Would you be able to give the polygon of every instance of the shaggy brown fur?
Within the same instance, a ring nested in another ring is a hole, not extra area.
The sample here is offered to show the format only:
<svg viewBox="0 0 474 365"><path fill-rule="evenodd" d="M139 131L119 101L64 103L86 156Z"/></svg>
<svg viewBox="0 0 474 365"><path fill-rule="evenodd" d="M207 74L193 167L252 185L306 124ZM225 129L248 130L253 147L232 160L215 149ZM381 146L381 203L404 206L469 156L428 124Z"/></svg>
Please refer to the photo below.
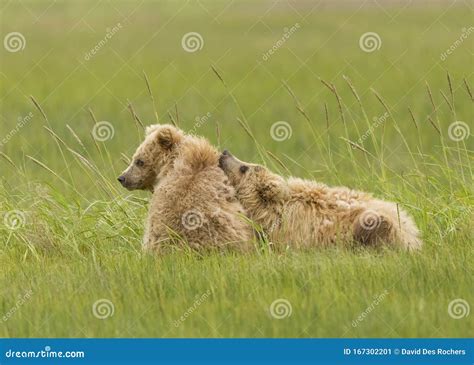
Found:
<svg viewBox="0 0 474 365"><path fill-rule="evenodd" d="M398 213L396 204L375 199L369 194L342 187L329 187L324 184L292 177L285 179L262 166L246 163L237 159L225 150L218 163L229 178L236 190L237 196L250 218L261 227L271 242L291 245L298 247L308 247L312 245L326 245L331 243L355 241L367 245L376 245L382 243L412 249L419 248L422 243L418 237L418 230L411 218L401 208Z"/></svg>
<svg viewBox="0 0 474 365"><path fill-rule="evenodd" d="M203 138L186 135L180 130L170 125L155 125L147 128L146 137L135 153L131 164L119 178L123 186L129 189L144 189L153 191L145 229L144 243L145 249L157 249L162 251L176 245L186 245L194 250L219 249L231 249L242 251L249 249L252 234L250 226L244 221L245 212L236 198L233 187L228 184L228 178L218 166L219 152Z"/></svg>

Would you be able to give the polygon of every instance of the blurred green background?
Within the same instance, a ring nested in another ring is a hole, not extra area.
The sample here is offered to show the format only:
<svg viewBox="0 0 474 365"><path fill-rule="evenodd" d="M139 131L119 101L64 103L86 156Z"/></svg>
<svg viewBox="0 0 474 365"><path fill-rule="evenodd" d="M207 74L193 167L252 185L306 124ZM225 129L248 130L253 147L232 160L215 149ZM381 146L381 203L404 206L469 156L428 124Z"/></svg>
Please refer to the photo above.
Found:
<svg viewBox="0 0 474 365"><path fill-rule="evenodd" d="M472 49L474 38L469 36L444 62L440 57L472 24L472 13L466 2L442 2L428 6L424 3L359 2L265 1L132 2L128 1L64 2L55 3L22 1L2 3L2 33L21 32L27 41L24 50L14 53L1 50L1 136L14 129L18 118L33 112L35 117L1 150L16 160L26 153L36 157L55 170L64 168L48 132L40 127L45 124L28 98L32 94L42 106L53 128L60 137L74 145L75 139L65 127L70 126L89 148L93 145L90 136L93 124L87 109L92 108L98 120L110 121L115 129L114 138L105 142L112 156L132 153L140 140L127 106L129 100L144 124L155 122L152 106L143 77L143 70L147 73L155 98L160 120L169 122L168 112L175 116L175 103L178 109L180 126L187 131L193 127L196 118L211 113L211 117L197 132L216 142L216 121L221 125L221 144L245 159L257 159L254 143L235 120L244 114L255 136L266 149L278 154L296 175L309 175L303 169L281 156L287 154L311 171L324 170L323 156L304 118L296 109L283 81L291 88L311 120L316 135L326 137L325 102L329 113L329 133L336 163L346 168L347 143L338 138L346 135L355 142L367 129L357 102L343 78L347 76L358 90L370 121L386 112L369 88L376 90L390 107L405 137L414 144L420 144L407 107L412 109L419 125L421 142L425 152L430 153L439 142L437 132L426 118L433 112L424 82L429 82L437 108L439 127L445 136L453 118L439 91L449 94L446 72L450 73L456 95L457 120L471 122L474 111L462 83L463 77L472 82ZM384 133L384 150L392 168L406 169L406 150L390 122L375 132L378 138ZM273 140L269 133L272 123L286 120L292 127L292 137L282 143ZM380 49L370 53L360 50L359 39L365 32L376 32L381 38ZM191 53L182 48L182 37L189 32L198 32L203 38L202 49ZM336 98L319 79L333 83L342 99L347 128L343 127ZM122 27L87 61L84 56L106 36L108 30L120 23ZM299 26L266 62L263 57L296 22ZM227 91L211 69L212 64L227 83ZM115 161L110 176L123 168L125 164ZM333 176L322 171L316 177L332 180ZM239 111L229 95L229 89L241 107ZM355 183L349 174L342 182Z"/></svg>

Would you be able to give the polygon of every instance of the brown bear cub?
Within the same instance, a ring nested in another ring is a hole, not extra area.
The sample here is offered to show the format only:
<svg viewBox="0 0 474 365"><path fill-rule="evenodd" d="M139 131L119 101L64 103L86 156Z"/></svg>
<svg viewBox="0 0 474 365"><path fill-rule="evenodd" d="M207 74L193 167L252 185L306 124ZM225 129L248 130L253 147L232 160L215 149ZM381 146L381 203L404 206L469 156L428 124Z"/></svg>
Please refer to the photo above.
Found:
<svg viewBox="0 0 474 365"><path fill-rule="evenodd" d="M366 245L376 245L383 244L417 250L422 244L417 227L404 210L398 209L395 203L379 200L366 193L352 190L344 187L331 187L312 181L291 177L287 179L271 172L265 167L240 161L225 150L219 160L219 165L227 175L235 188L237 196L251 220L258 224L271 242L277 245L289 245L295 247L306 247L327 245L338 242L354 242Z"/></svg>
<svg viewBox="0 0 474 365"><path fill-rule="evenodd" d="M145 140L137 149L130 165L117 180L128 190L140 189L153 191L146 223L143 243L145 249L155 249L162 252L173 247L187 247L199 251L211 249L246 251L251 247L252 230L244 218L245 213L241 205L235 197L235 192L224 173L218 166L219 153L206 139L188 135L172 125L152 125L147 128Z"/></svg>

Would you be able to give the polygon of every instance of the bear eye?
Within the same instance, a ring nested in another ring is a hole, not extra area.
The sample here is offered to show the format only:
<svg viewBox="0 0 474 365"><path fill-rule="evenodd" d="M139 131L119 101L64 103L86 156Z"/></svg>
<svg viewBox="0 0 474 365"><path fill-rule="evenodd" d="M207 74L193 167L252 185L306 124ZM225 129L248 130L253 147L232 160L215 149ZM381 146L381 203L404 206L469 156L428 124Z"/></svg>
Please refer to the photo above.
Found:
<svg viewBox="0 0 474 365"><path fill-rule="evenodd" d="M135 163L137 165L135 166L142 167L144 166L144 161L140 159L137 159Z"/></svg>
<svg viewBox="0 0 474 365"><path fill-rule="evenodd" d="M248 166L244 165L242 165L239 170L240 170L240 171L243 175L249 168Z"/></svg>

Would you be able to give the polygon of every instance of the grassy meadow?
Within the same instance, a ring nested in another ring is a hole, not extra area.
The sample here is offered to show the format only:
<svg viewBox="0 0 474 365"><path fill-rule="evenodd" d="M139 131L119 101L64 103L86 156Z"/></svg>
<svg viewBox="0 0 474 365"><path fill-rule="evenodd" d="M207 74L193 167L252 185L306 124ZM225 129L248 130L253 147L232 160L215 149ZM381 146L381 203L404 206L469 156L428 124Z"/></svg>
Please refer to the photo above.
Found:
<svg viewBox="0 0 474 365"><path fill-rule="evenodd" d="M0 20L3 47L0 51L0 337L472 337L473 261L473 62L474 28L469 2L440 1L434 4L385 2L239 1L61 1L1 1ZM142 126L157 122L178 124L181 128L204 136L221 149L226 148L241 159L262 163L277 172L372 192L379 197L396 202L414 217L422 233L425 247L419 252L352 250L337 247L301 253L290 249L283 254L256 249L252 255L205 255L182 252L156 258L140 250L149 193L125 191L116 180L144 135ZM192 39L183 43L183 37L192 32Z"/></svg>

